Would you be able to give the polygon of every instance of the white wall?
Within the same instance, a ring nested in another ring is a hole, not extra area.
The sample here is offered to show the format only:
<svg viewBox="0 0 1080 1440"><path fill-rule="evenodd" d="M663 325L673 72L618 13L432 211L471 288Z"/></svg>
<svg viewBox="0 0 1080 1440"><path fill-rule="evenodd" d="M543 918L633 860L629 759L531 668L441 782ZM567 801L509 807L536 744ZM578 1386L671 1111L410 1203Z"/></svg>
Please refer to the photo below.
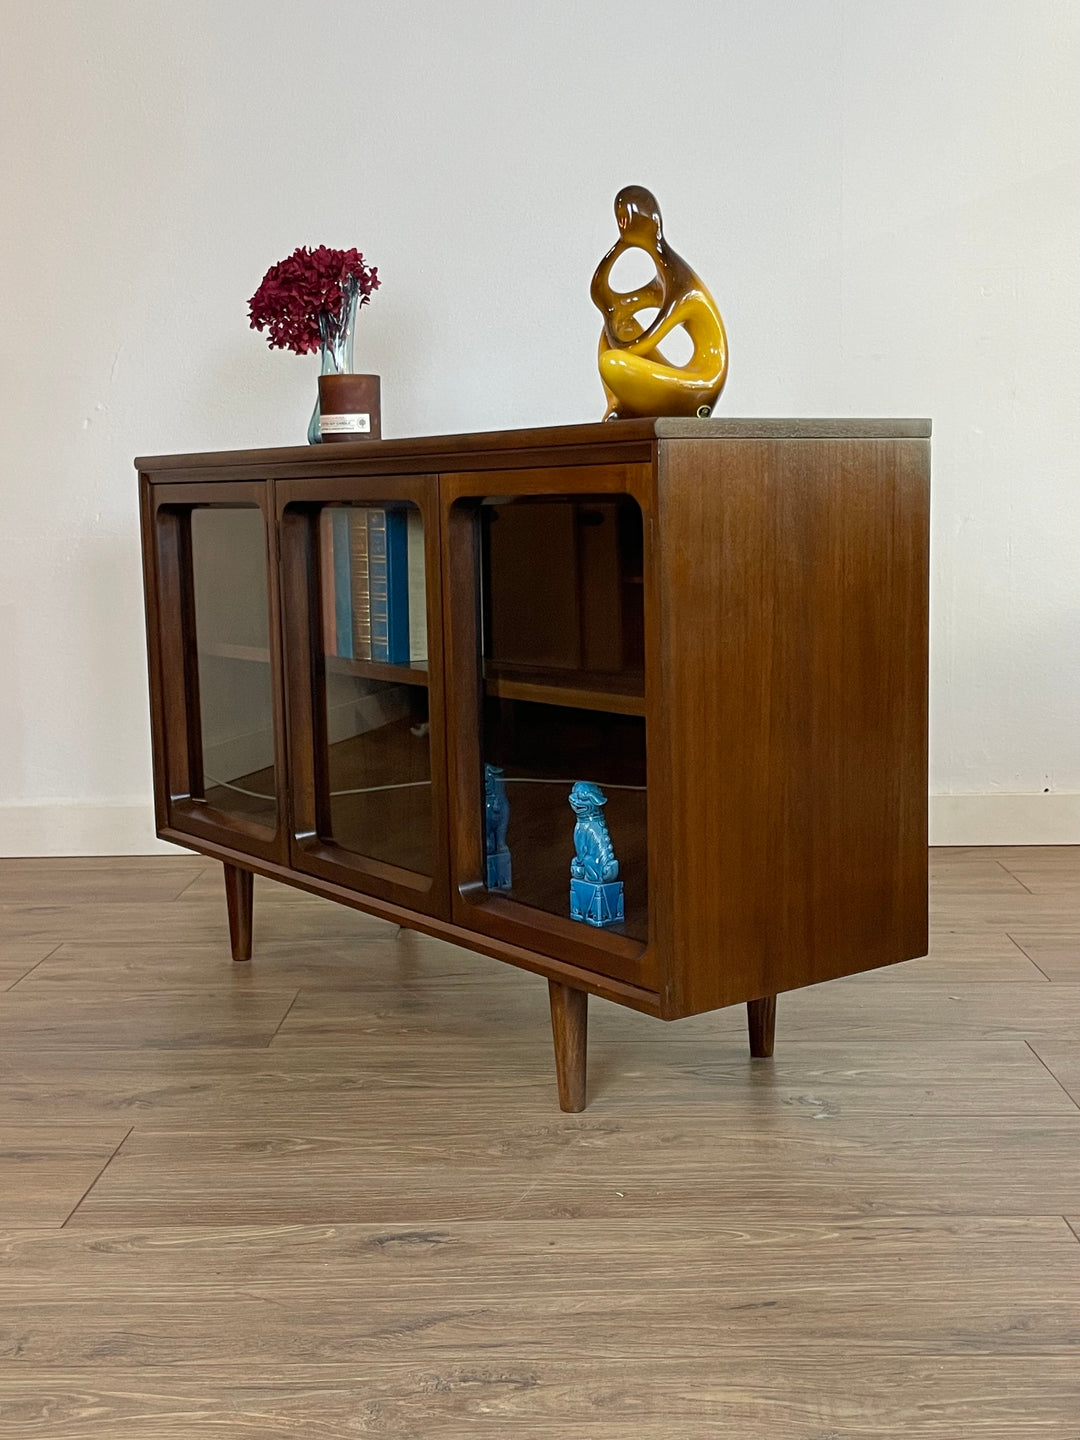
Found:
<svg viewBox="0 0 1080 1440"><path fill-rule="evenodd" d="M727 320L733 358L723 414L931 415L935 423L932 751L935 836L944 841L1080 839L1080 503L1077 102L1079 5L1069 0L665 0L570 0L373 3L348 0L0 0L0 346L5 424L0 467L0 853L63 853L153 848L134 454L302 442L314 391L314 360L271 351L246 325L246 302L267 266L301 243L359 246L379 266L385 285L362 316L356 367L382 373L386 435L580 421L602 414L588 277L612 237L611 197L631 180L658 192L671 241L710 282Z"/></svg>

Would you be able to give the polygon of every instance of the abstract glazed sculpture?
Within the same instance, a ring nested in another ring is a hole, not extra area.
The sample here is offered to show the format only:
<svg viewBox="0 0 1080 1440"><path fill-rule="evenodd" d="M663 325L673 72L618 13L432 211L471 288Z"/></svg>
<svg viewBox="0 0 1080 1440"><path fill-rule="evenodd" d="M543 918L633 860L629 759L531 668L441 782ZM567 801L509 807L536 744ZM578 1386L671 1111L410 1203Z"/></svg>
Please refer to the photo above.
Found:
<svg viewBox="0 0 1080 1440"><path fill-rule="evenodd" d="M708 416L724 385L728 366L727 339L721 315L713 297L695 272L664 241L659 205L650 191L640 186L626 186L617 195L614 209L621 237L602 260L593 277L590 296L604 318L597 362L609 405L604 419L662 416ZM640 290L623 293L613 290L609 279L612 267L622 254L634 248L644 249L656 266L657 276ZM657 347L678 326L683 326L694 346L692 357L683 367L671 364ZM656 308L658 313L645 328L635 317L638 311Z"/></svg>
<svg viewBox="0 0 1080 1440"><path fill-rule="evenodd" d="M570 917L600 928L624 921L623 882L618 880L619 867L601 810L608 800L598 785L578 780L570 791L569 802L577 818L574 831L575 856L570 865Z"/></svg>
<svg viewBox="0 0 1080 1440"><path fill-rule="evenodd" d="M507 837L510 809L502 767L485 763L486 884L489 890L509 890L512 886L512 866L511 855L507 846Z"/></svg>

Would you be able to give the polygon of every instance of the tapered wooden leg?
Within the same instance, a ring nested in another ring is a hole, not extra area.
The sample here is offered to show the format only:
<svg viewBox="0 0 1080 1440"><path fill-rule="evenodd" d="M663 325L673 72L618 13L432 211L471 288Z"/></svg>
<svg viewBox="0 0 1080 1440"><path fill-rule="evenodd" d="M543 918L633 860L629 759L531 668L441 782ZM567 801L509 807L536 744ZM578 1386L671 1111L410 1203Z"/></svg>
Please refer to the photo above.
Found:
<svg viewBox="0 0 1080 1440"><path fill-rule="evenodd" d="M577 1113L586 1108L587 1041L587 1017L588 993L549 979L549 994L555 1053L560 1108L565 1112Z"/></svg>
<svg viewBox="0 0 1080 1440"><path fill-rule="evenodd" d="M253 875L251 871L223 862L232 955L233 961L247 961L251 959L252 941Z"/></svg>
<svg viewBox="0 0 1080 1440"><path fill-rule="evenodd" d="M772 1056L774 1048L776 1009L776 996L774 995L747 1002L750 1053L753 1058L767 1058Z"/></svg>

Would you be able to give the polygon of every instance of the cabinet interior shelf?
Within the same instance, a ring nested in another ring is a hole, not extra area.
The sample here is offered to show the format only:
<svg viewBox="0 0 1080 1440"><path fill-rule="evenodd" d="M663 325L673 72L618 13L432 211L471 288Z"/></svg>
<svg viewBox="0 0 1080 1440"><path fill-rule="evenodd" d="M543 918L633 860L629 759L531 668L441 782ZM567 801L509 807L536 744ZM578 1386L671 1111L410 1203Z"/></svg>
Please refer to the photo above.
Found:
<svg viewBox="0 0 1080 1440"><path fill-rule="evenodd" d="M353 659L334 655L324 655L325 668L330 672L398 683L427 687L429 683L427 668L421 664L392 664L374 661Z"/></svg>
<svg viewBox="0 0 1080 1440"><path fill-rule="evenodd" d="M529 667L517 667L486 661L484 669L484 688L487 695L508 700L516 700L610 713L645 716L644 677L641 672L604 672L548 670Z"/></svg>
<svg viewBox="0 0 1080 1440"><path fill-rule="evenodd" d="M326 668L334 673L346 674L396 683L404 683L425 687L429 684L427 668L422 665L404 665L352 659L328 654L325 658ZM200 642L199 650L204 655L225 659L269 663L270 653L268 648L225 642Z"/></svg>

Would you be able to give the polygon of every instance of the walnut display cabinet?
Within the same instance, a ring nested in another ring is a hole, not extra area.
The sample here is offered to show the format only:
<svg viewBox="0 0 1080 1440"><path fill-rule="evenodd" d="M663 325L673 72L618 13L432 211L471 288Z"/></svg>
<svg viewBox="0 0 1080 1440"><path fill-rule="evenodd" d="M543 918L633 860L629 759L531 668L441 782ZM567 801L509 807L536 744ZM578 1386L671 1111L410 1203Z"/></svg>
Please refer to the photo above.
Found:
<svg viewBox="0 0 1080 1440"><path fill-rule="evenodd" d="M139 459L158 834L224 862L233 958L250 958L253 872L271 877L533 971L549 981L560 1104L584 1108L587 999L590 994L670 1020L737 1003L748 1004L751 1054L771 1054L777 993L924 954L927 942L927 634L929 423L925 421L669 420ZM620 923L597 927L570 917L574 821L567 794L579 779L600 787L625 901ZM506 840L494 869L487 810L495 785Z"/></svg>

